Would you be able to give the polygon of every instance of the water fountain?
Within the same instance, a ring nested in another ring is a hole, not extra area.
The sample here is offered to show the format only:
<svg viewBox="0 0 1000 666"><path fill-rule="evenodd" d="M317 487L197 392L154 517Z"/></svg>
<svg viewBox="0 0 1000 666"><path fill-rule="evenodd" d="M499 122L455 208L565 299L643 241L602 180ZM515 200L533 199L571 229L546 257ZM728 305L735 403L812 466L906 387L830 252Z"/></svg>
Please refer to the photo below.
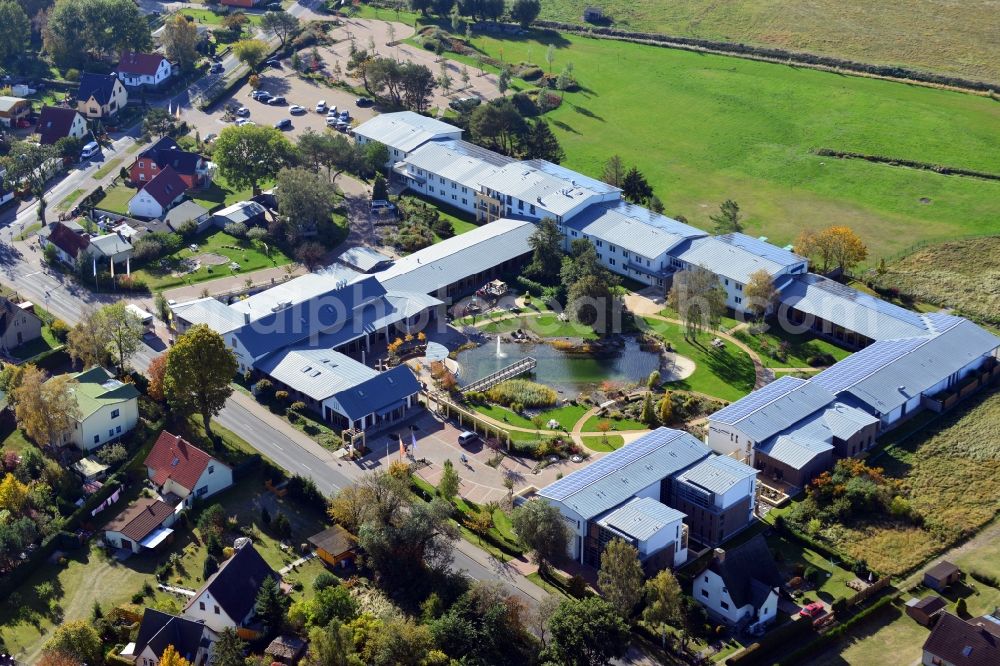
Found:
<svg viewBox="0 0 1000 666"><path fill-rule="evenodd" d="M501 337L499 334L496 338L496 358L504 358L508 355L502 351L501 346Z"/></svg>

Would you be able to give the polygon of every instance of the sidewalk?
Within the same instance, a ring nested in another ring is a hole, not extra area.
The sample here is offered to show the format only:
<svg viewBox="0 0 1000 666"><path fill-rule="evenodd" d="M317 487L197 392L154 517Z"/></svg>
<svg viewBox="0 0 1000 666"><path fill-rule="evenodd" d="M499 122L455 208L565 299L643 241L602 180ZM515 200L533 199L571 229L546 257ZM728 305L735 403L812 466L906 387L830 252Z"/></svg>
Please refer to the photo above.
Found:
<svg viewBox="0 0 1000 666"><path fill-rule="evenodd" d="M210 296L224 294L246 288L246 282L248 278L252 280L254 286L278 284L288 279L289 275L285 266L279 266L242 274L238 274L217 279L169 289L163 292L166 299L180 302L197 299L207 290ZM296 276L302 275L308 272L302 265L296 265L291 275Z"/></svg>

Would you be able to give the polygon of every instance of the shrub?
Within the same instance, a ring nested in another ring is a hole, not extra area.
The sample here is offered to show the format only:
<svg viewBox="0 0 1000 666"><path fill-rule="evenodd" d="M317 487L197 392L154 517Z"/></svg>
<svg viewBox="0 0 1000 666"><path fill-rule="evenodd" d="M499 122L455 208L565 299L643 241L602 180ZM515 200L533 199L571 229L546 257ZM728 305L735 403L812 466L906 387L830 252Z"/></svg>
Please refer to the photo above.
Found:
<svg viewBox="0 0 1000 666"><path fill-rule="evenodd" d="M312 584L313 588L317 592L328 587L334 586L338 584L337 578L331 573L327 571L322 571L317 575Z"/></svg>
<svg viewBox="0 0 1000 666"><path fill-rule="evenodd" d="M836 362L835 358L829 353L815 354L807 358L807 363L812 367L820 367L832 365Z"/></svg>
<svg viewBox="0 0 1000 666"><path fill-rule="evenodd" d="M144 600L144 595L141 591L133 594L130 601L134 604L143 604Z"/></svg>
<svg viewBox="0 0 1000 666"><path fill-rule="evenodd" d="M238 238L242 238L246 237L248 230L247 226L245 223L237 221L238 222L229 222L224 227L224 231L231 236Z"/></svg>
<svg viewBox="0 0 1000 666"><path fill-rule="evenodd" d="M69 331L69 327L62 319L55 319L50 326L50 330L55 338L61 343L65 342L68 336Z"/></svg>
<svg viewBox="0 0 1000 666"><path fill-rule="evenodd" d="M295 401L290 405L290 409L295 412L302 413L306 408L306 404L302 401Z"/></svg>
<svg viewBox="0 0 1000 666"><path fill-rule="evenodd" d="M75 68L70 68L65 71L64 78L68 81L74 82L79 81L80 77L80 71Z"/></svg>
<svg viewBox="0 0 1000 666"><path fill-rule="evenodd" d="M522 411L524 407L544 407L554 405L558 398L556 391L550 387L524 379L512 379L498 384L487 391L487 395L491 401L514 408L516 404Z"/></svg>
<svg viewBox="0 0 1000 666"><path fill-rule="evenodd" d="M253 390L254 393L259 400L266 400L271 396L271 392L273 388L273 385L271 381L267 379L261 379L254 385Z"/></svg>
<svg viewBox="0 0 1000 666"><path fill-rule="evenodd" d="M288 392L284 390L277 390L274 395L275 399L281 402L287 401L289 396Z"/></svg>
<svg viewBox="0 0 1000 666"><path fill-rule="evenodd" d="M526 81L534 81L540 79L544 73L540 67L534 66L528 66L519 70L518 75L520 78Z"/></svg>

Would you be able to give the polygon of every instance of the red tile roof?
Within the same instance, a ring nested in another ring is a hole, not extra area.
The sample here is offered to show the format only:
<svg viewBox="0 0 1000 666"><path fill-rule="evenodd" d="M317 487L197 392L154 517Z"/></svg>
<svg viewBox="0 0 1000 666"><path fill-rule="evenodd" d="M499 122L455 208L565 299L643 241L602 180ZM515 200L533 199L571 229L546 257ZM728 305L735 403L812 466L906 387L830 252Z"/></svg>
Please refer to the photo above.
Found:
<svg viewBox="0 0 1000 666"><path fill-rule="evenodd" d="M133 541L140 542L152 533L169 517L173 514L174 509L159 499L151 498L141 498L120 513L105 526L105 530L119 532Z"/></svg>
<svg viewBox="0 0 1000 666"><path fill-rule="evenodd" d="M123 51L120 60L117 71L132 74L153 76L157 71L161 62L165 59L161 54L153 53L144 53L129 51Z"/></svg>
<svg viewBox="0 0 1000 666"><path fill-rule="evenodd" d="M78 234L59 222L52 224L49 241L58 248L74 259L78 256L79 252L84 249L89 245L89 238L83 234Z"/></svg>
<svg viewBox="0 0 1000 666"><path fill-rule="evenodd" d="M156 175L152 180L147 183L143 189L164 208L168 207L172 202L185 192L187 188L186 184L172 167L167 166Z"/></svg>
<svg viewBox="0 0 1000 666"><path fill-rule="evenodd" d="M192 491L205 469L213 459L209 454L176 435L163 431L145 460L145 465L149 470L151 480L158 486L162 486L167 480L171 479L187 490Z"/></svg>

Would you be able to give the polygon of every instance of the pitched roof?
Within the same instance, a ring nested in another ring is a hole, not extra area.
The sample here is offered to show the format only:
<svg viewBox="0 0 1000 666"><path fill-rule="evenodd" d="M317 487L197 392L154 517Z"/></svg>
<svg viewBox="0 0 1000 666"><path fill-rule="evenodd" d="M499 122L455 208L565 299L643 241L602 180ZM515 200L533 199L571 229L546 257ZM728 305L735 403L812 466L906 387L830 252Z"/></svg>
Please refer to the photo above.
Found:
<svg viewBox="0 0 1000 666"><path fill-rule="evenodd" d="M767 546L765 539L762 535L758 535L731 550L725 551L723 562L714 557L707 568L719 575L723 580L730 596L737 608L750 604L757 609L765 601L772 588L782 585L782 579L772 554Z"/></svg>
<svg viewBox="0 0 1000 666"><path fill-rule="evenodd" d="M85 235L76 233L68 227L60 222L56 222L50 226L50 230L48 235L48 239L51 243L71 257L75 259L81 251L87 248L89 244L89 238Z"/></svg>
<svg viewBox="0 0 1000 666"><path fill-rule="evenodd" d="M909 607L918 609L928 614L936 613L947 606L947 601L936 595L930 595L918 600L914 598L905 604Z"/></svg>
<svg viewBox="0 0 1000 666"><path fill-rule="evenodd" d="M77 110L63 107L46 106L42 107L36 128L40 136L40 143L44 145L53 144L60 139L68 136L76 116L83 116Z"/></svg>
<svg viewBox="0 0 1000 666"><path fill-rule="evenodd" d="M859 408L840 400L835 401L782 431L777 435L759 443L757 449L765 453L773 459L783 462L796 469L802 469L818 456L834 448L834 439L847 440L865 428L879 422L878 418Z"/></svg>
<svg viewBox="0 0 1000 666"><path fill-rule="evenodd" d="M208 579L196 596L191 598L184 610L189 609L206 589L230 618L236 622L241 622L250 612L254 605L258 591L266 578L280 578L276 572L267 564L251 543L247 543L236 549L233 556L221 564L219 570Z"/></svg>
<svg viewBox="0 0 1000 666"><path fill-rule="evenodd" d="M174 508L157 498L141 498L126 508L105 525L105 530L119 532L133 541L140 542L157 529L169 517L173 514Z"/></svg>
<svg viewBox="0 0 1000 666"><path fill-rule="evenodd" d="M338 256L338 260L352 267L354 267L366 273L384 264L391 262L392 258L370 247L364 246L356 246L345 251Z"/></svg>
<svg viewBox="0 0 1000 666"><path fill-rule="evenodd" d="M210 639L204 635L215 636L213 632L202 623L169 614L147 607L144 612L135 642L133 654L138 655L149 646L158 659L168 646L172 645L180 656L193 663L200 647L206 647Z"/></svg>
<svg viewBox="0 0 1000 666"><path fill-rule="evenodd" d="M209 464L215 461L216 464L225 466L203 450L180 437L163 430L143 463L149 470L151 480L158 486L162 486L167 480L171 480L190 491L194 489L195 485Z"/></svg>
<svg viewBox="0 0 1000 666"><path fill-rule="evenodd" d="M144 53L126 50L122 52L117 71L123 73L152 76L156 74L162 62L167 59L162 54L156 53Z"/></svg>
<svg viewBox="0 0 1000 666"><path fill-rule="evenodd" d="M664 528L676 522L684 520L685 514L679 510L669 507L654 499L646 497L632 499L598 520L599 524L620 532L639 541L648 540Z"/></svg>
<svg viewBox="0 0 1000 666"><path fill-rule="evenodd" d="M791 252L770 244L763 240L754 238L741 233L731 233L719 236L708 236L687 241L671 253L675 256L691 265L701 266L719 275L743 284L747 284L751 275L759 270L763 270L772 276L790 267L800 263L804 264L807 260Z"/></svg>
<svg viewBox="0 0 1000 666"><path fill-rule="evenodd" d="M952 563L945 560L942 560L926 571L924 575L929 575L933 578L938 579L943 579L960 572L960 568Z"/></svg>
<svg viewBox="0 0 1000 666"><path fill-rule="evenodd" d="M722 495L748 478L755 478L759 471L731 457L718 455L714 455L707 458L682 473L678 477L678 481L693 485L706 491L718 495Z"/></svg>
<svg viewBox="0 0 1000 666"><path fill-rule="evenodd" d="M420 392L420 383L407 365L403 364L380 373L361 383L336 393L331 399L341 412L353 419L358 419L372 413L383 415L404 404L405 398Z"/></svg>
<svg viewBox="0 0 1000 666"><path fill-rule="evenodd" d="M108 103L113 93L115 84L118 82L118 78L113 74L101 74L84 72L80 78L79 86L77 94L77 99L81 101L85 101L93 97L99 104L103 105Z"/></svg>
<svg viewBox="0 0 1000 666"><path fill-rule="evenodd" d="M209 213L208 209L204 207L192 200L188 200L180 203L169 211L164 217L164 221L171 230L176 230L183 224L191 220L195 220Z"/></svg>
<svg viewBox="0 0 1000 666"><path fill-rule="evenodd" d="M705 236L706 232L624 201L615 201L589 206L566 222L566 226L579 232L618 246L644 257L655 258L672 249L687 239Z"/></svg>
<svg viewBox="0 0 1000 666"><path fill-rule="evenodd" d="M142 190L152 197L161 207L165 208L186 191L187 186L175 170L171 167L167 166L160 171L152 180L148 182Z"/></svg>
<svg viewBox="0 0 1000 666"><path fill-rule="evenodd" d="M616 192L617 188L550 163L538 160L511 163L482 178L481 187L518 199L530 205L535 205L554 215L567 215L586 203L599 201L603 196Z"/></svg>
<svg viewBox="0 0 1000 666"><path fill-rule="evenodd" d="M967 622L947 612L941 613L938 621L923 645L923 650L939 658L943 661L956 666L995 666L1000 663L1000 638L981 626Z"/></svg>
<svg viewBox="0 0 1000 666"><path fill-rule="evenodd" d="M411 111L380 114L356 127L353 131L354 134L405 152L409 152L428 141L461 132L460 128Z"/></svg>
<svg viewBox="0 0 1000 666"><path fill-rule="evenodd" d="M294 660L302 653L306 646L306 642L302 639L295 636L283 635L275 638L268 646L265 650L263 654L287 660Z"/></svg>
<svg viewBox="0 0 1000 666"><path fill-rule="evenodd" d="M264 215L265 209L259 202L253 201L240 201L215 212L213 217L218 218L224 218L229 222L247 222Z"/></svg>
<svg viewBox="0 0 1000 666"><path fill-rule="evenodd" d="M308 538L310 544L333 555L339 555L353 549L355 544L355 539L346 529L339 525L334 525L319 533L313 535Z"/></svg>
<svg viewBox="0 0 1000 666"><path fill-rule="evenodd" d="M150 147L141 153L137 159L151 160L161 169L172 167L177 173L187 175L194 175L199 165L204 159L200 154L181 149L178 143L171 137L162 137Z"/></svg>
<svg viewBox="0 0 1000 666"><path fill-rule="evenodd" d="M591 519L621 504L652 484L685 470L709 455L712 450L687 432L661 427L644 435L633 442L558 480L538 492L539 496L562 503L586 519Z"/></svg>
<svg viewBox="0 0 1000 666"><path fill-rule="evenodd" d="M484 179L495 173L502 167L515 161L514 159L461 140L445 139L431 141L414 150L406 159L405 163L397 166L397 170L402 170L410 177L418 180L422 178L419 174L405 165L429 172L424 181L436 175L458 183L476 192Z"/></svg>
<svg viewBox="0 0 1000 666"><path fill-rule="evenodd" d="M804 379L785 375L710 415L710 421L737 427L754 442L760 442L794 424L832 402L835 398L834 394L822 386Z"/></svg>
<svg viewBox="0 0 1000 666"><path fill-rule="evenodd" d="M116 379L102 367L98 366L72 376L78 383L73 389L80 410L81 420L85 419L102 407L138 399L139 393L133 384L122 382Z"/></svg>
<svg viewBox="0 0 1000 666"><path fill-rule="evenodd" d="M0 296L0 335L6 332L10 325L14 322L16 318L23 316L38 319L38 316L28 310L23 309L5 297Z"/></svg>
<svg viewBox="0 0 1000 666"><path fill-rule="evenodd" d="M7 96L0 96L0 113L5 113L9 112L14 108L18 106L22 106L29 102L28 100L19 97Z"/></svg>

